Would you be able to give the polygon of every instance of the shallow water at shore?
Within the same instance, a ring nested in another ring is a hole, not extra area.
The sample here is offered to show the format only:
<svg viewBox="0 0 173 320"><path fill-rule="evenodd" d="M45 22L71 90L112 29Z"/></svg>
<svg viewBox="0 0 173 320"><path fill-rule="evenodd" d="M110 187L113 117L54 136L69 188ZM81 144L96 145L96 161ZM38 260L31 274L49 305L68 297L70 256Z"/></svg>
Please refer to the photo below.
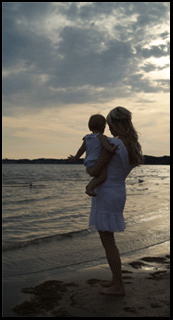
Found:
<svg viewBox="0 0 173 320"><path fill-rule="evenodd" d="M29 273L96 260L105 256L100 240L96 231L88 229L88 225L91 200L85 193L85 186L90 179L86 173L85 168L81 165L4 165L3 170L4 174L3 181L3 264L4 276L8 276ZM124 213L126 225L125 233L115 233L115 238L121 253L125 254L129 252L134 252L143 248L159 243L163 243L169 239L169 166L150 166L136 167L126 179L127 197ZM27 183L32 176L32 188Z"/></svg>

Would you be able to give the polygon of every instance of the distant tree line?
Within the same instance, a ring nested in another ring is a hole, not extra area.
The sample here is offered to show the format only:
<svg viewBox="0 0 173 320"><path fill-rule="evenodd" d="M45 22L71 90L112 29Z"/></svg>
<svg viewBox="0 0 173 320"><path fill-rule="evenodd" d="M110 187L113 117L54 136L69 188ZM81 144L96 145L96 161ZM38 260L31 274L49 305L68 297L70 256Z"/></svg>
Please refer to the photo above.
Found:
<svg viewBox="0 0 173 320"><path fill-rule="evenodd" d="M4 164L72 164L70 165L77 164L83 164L84 160L85 159L80 159L72 163L69 163L68 159L48 159L42 158L30 160L31 159L21 159L17 160L13 159L6 159L8 158L2 160L3 165ZM144 155L145 160L145 164L156 165L170 165L170 156L166 156L158 157Z"/></svg>

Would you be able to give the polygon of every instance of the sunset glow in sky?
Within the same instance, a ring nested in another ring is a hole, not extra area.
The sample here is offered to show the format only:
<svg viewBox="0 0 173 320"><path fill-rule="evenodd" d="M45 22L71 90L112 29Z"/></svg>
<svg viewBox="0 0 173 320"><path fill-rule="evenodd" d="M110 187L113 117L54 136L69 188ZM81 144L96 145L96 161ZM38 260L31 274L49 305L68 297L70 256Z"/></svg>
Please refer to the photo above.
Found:
<svg viewBox="0 0 173 320"><path fill-rule="evenodd" d="M93 114L100 113L106 117L110 110L118 106L123 106L132 112L132 120L138 133L144 154L156 156L169 155L169 124L170 120L169 81L169 49L170 13L169 2L2 2L3 32L2 40L3 70L2 78L3 88L3 96L2 109L3 113L2 124L3 141L2 139L3 158L17 159L26 158L30 159L43 158L67 158L69 154L75 154L82 142L82 138L89 133L88 124L89 117ZM111 136L107 127L104 134Z"/></svg>

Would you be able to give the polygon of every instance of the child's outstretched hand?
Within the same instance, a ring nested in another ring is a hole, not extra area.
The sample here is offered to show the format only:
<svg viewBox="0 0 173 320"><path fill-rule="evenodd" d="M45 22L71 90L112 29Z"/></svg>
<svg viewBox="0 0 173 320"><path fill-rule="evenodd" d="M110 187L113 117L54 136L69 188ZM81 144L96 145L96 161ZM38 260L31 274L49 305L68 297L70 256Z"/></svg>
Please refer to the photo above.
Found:
<svg viewBox="0 0 173 320"><path fill-rule="evenodd" d="M70 155L68 158L69 162L73 162L77 160L75 156Z"/></svg>

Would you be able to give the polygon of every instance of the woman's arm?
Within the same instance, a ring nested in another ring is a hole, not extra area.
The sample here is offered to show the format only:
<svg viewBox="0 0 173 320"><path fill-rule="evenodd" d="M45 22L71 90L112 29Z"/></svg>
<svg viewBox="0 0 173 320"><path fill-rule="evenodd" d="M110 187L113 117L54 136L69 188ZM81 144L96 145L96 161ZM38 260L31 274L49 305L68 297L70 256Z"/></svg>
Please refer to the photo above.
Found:
<svg viewBox="0 0 173 320"><path fill-rule="evenodd" d="M118 148L118 146L115 146L113 143L111 144L106 136L100 133L97 137L101 144L103 148L107 150L107 151L112 153L116 153L116 151Z"/></svg>
<svg viewBox="0 0 173 320"><path fill-rule="evenodd" d="M99 176L103 169L106 168L107 165L113 156L114 156L115 152L114 154L107 151L108 150L103 149L103 150L97 161L97 163L91 168L87 168L87 172L90 176L95 177Z"/></svg>

